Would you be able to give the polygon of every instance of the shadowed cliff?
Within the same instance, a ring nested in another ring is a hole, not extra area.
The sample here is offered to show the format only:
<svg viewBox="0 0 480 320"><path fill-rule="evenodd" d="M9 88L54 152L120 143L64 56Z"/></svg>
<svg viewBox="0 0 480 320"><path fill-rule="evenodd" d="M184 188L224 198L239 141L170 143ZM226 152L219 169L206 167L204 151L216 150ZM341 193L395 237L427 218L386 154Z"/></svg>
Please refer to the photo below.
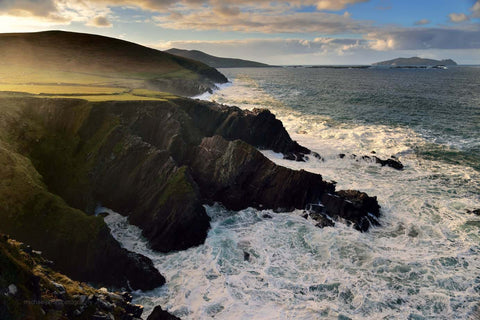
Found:
<svg viewBox="0 0 480 320"><path fill-rule="evenodd" d="M364 231L377 221L369 219L369 213L379 217L379 207L375 199L359 193L335 193L334 185L323 180L320 175L302 171L296 171L277 166L261 154L255 147L286 153L309 154L309 150L292 141L280 122L267 110L244 111L237 108L180 98L166 101L110 101L94 103L75 99L47 99L24 97L2 99L2 104L11 106L19 116L10 119L8 134L11 140L18 141L17 151L31 161L51 193L60 196L69 206L92 214L98 202L128 216L130 222L140 227L153 249L161 251L182 250L204 242L209 226L209 219L202 204L220 202L228 208L237 210L248 207L267 208L282 210L304 209L307 204L323 202L328 216L349 220L358 229ZM22 235L21 240L41 243L40 236L34 238L22 227L12 224L4 232ZM38 207L39 200L32 199L31 203ZM97 219L86 215L84 219ZM372 199L366 202L357 198Z"/></svg>

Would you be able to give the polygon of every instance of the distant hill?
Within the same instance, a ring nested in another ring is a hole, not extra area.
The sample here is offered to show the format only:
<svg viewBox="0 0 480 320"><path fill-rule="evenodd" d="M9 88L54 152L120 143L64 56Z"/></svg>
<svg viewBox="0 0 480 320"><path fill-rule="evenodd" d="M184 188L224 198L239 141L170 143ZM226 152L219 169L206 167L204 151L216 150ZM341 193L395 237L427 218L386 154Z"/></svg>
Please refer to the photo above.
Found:
<svg viewBox="0 0 480 320"><path fill-rule="evenodd" d="M217 68L240 68L247 67L251 68L258 67L272 67L270 65L253 61L239 59L218 57L207 54L201 51L195 50L185 50L173 48L165 51L165 52L186 58L187 58L202 62L212 67Z"/></svg>
<svg viewBox="0 0 480 320"><path fill-rule="evenodd" d="M8 33L0 34L0 65L4 70L9 67L30 68L44 71L48 73L59 72L69 73L65 79L56 79L52 77L51 81L58 82L66 82L70 76L75 83L81 75L87 74L103 77L105 82L124 85L132 85L136 87L154 87L178 94L195 94L202 93L194 91L205 91L216 83L224 83L228 80L217 70L202 63L122 40L98 35L59 31L48 31L33 33Z"/></svg>
<svg viewBox="0 0 480 320"><path fill-rule="evenodd" d="M443 65L448 66L457 65L457 63L451 59L441 60L427 59L416 57L412 57L410 58L398 58L386 61L378 62L371 65L376 66L430 66Z"/></svg>

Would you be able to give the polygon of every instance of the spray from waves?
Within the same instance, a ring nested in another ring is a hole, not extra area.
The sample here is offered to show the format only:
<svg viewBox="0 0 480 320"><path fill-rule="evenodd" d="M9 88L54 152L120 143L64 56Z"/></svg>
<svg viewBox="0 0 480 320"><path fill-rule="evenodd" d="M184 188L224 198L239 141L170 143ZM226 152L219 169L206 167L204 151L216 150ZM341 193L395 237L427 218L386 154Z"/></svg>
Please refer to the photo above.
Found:
<svg viewBox="0 0 480 320"><path fill-rule="evenodd" d="M231 82L226 82L228 83L219 83L215 84L216 89L215 89L211 92L206 91L206 92L203 93L196 96L190 97L193 99L206 100L210 100L211 98L215 93L217 91L225 89L231 86Z"/></svg>
<svg viewBox="0 0 480 320"><path fill-rule="evenodd" d="M160 305L183 319L309 319L316 318L337 319L343 316L355 319L468 319L479 300L480 284L479 269L480 238L478 217L465 213L466 209L478 207L480 190L478 172L468 167L418 157L411 147L425 142L424 138L405 127L390 127L385 125L347 124L319 115L296 112L265 92L257 82L245 77L234 79L232 86L214 94L211 99L245 108L268 107L283 121L294 139L323 155L327 161L312 159L305 163L283 160L279 155L269 151L262 152L278 164L296 169L304 169L322 174L325 178L336 181L339 189L358 189L377 196L382 207L382 227L374 228L369 233L360 233L340 223L333 228L319 229L300 217L301 211L284 214L247 209L239 212L230 212L217 205L205 208L212 219L211 229L204 245L181 252L161 254L150 251L138 228L129 225L125 217L111 213L106 220L117 240L128 249L147 255L167 279L166 286L153 291L136 293L135 302L145 306L145 317L155 305ZM401 172L366 162L338 158L338 152L366 154L374 149L379 156L396 154L407 167ZM271 215L273 219L262 218L265 213Z"/></svg>
<svg viewBox="0 0 480 320"><path fill-rule="evenodd" d="M318 317L335 319L345 315L354 319L409 318L465 319L479 298L475 291L476 281L470 273L480 266L473 253L452 244L445 246L444 235L440 232L426 237L427 230L375 230L370 233L360 233L341 224L334 228L318 229L297 214L276 214L269 212L273 219L263 219L264 213L250 208L236 213L230 212L217 205L206 209L212 220L212 228L204 245L184 251L168 254L158 254L149 250L145 241L141 241L139 229L129 225L125 218L113 212L105 219L115 237L126 248L148 256L168 280L164 287L145 293L136 291L134 302L145 306L145 317L159 304L183 319L203 319L213 317L217 319L310 319Z"/></svg>

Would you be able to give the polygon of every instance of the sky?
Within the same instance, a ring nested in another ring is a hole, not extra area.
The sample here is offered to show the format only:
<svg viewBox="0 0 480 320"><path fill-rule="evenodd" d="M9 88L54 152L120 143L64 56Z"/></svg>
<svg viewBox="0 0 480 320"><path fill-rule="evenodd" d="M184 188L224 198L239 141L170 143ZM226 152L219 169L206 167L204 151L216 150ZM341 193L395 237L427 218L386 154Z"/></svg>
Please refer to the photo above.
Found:
<svg viewBox="0 0 480 320"><path fill-rule="evenodd" d="M119 38L162 50L171 48L196 49L216 56L242 58L278 65L313 64L334 64L338 65L367 64L399 57L419 56L424 58L443 59L452 58L460 64L480 64L480 0L298 0L288 1L232 0L0 0L0 32L31 32L49 30L61 30L99 34Z"/></svg>

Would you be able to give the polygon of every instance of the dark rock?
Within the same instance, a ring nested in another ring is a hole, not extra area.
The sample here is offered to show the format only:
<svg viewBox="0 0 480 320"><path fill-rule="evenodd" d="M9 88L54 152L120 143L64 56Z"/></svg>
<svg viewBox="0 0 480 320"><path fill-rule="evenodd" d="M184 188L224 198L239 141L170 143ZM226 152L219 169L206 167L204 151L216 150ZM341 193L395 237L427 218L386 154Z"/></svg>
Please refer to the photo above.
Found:
<svg viewBox="0 0 480 320"><path fill-rule="evenodd" d="M480 208L478 209L471 210L467 210L465 211L469 214L473 214L478 215L480 216Z"/></svg>
<svg viewBox="0 0 480 320"><path fill-rule="evenodd" d="M161 306L156 306L153 311L148 317L147 320L179 320L181 319L171 314L164 310L162 310Z"/></svg>
<svg viewBox="0 0 480 320"><path fill-rule="evenodd" d="M249 253L245 251L243 251L244 257L244 261L248 261L249 263L250 259L250 253Z"/></svg>
<svg viewBox="0 0 480 320"><path fill-rule="evenodd" d="M294 153L291 152L284 154L283 159L284 159L301 162L304 162L309 158L304 155L305 154L298 153Z"/></svg>
<svg viewBox="0 0 480 320"><path fill-rule="evenodd" d="M340 159L346 158L345 157L346 155L342 153L338 155Z"/></svg>
<svg viewBox="0 0 480 320"><path fill-rule="evenodd" d="M128 292L124 292L121 294L123 298L126 302L131 302L133 300L133 296Z"/></svg>
<svg viewBox="0 0 480 320"><path fill-rule="evenodd" d="M375 161L375 162L381 164L381 166L388 166L393 168L397 170L403 170L404 166L403 165L400 161L393 158L394 157L384 160L383 160L375 156L373 157Z"/></svg>
<svg viewBox="0 0 480 320"><path fill-rule="evenodd" d="M309 215L308 213L305 213L301 216L305 219L308 219Z"/></svg>
<svg viewBox="0 0 480 320"><path fill-rule="evenodd" d="M297 171L278 166L269 160L253 147L240 140L228 141L219 136L214 136L210 138L204 138L199 146L191 164L192 175L199 185L205 199L209 202L219 201L229 209L238 210L253 206L258 208L261 203L262 208L290 210L294 208L303 209L307 203L315 202L323 192L334 190L334 186L324 181L321 176L301 170Z"/></svg>
<svg viewBox="0 0 480 320"><path fill-rule="evenodd" d="M375 197L370 197L365 193L354 190L338 191L336 194L328 193L323 194L321 198L321 202L325 207L328 215L335 219L341 218L354 223L355 230L356 229L363 232L368 230L371 225L379 225L377 218L380 214L380 207L377 202Z"/></svg>
<svg viewBox="0 0 480 320"><path fill-rule="evenodd" d="M267 214L263 214L262 218L267 219L272 219L273 217L271 215Z"/></svg>
<svg viewBox="0 0 480 320"><path fill-rule="evenodd" d="M143 306L139 305L131 304L132 303L127 303L124 308L126 312L133 315L134 317L139 318L140 318L143 312Z"/></svg>
<svg viewBox="0 0 480 320"><path fill-rule="evenodd" d="M335 222L331 219L329 218L325 215L317 215L315 218L311 217L318 222L315 226L320 228L329 227L333 227L335 226Z"/></svg>

